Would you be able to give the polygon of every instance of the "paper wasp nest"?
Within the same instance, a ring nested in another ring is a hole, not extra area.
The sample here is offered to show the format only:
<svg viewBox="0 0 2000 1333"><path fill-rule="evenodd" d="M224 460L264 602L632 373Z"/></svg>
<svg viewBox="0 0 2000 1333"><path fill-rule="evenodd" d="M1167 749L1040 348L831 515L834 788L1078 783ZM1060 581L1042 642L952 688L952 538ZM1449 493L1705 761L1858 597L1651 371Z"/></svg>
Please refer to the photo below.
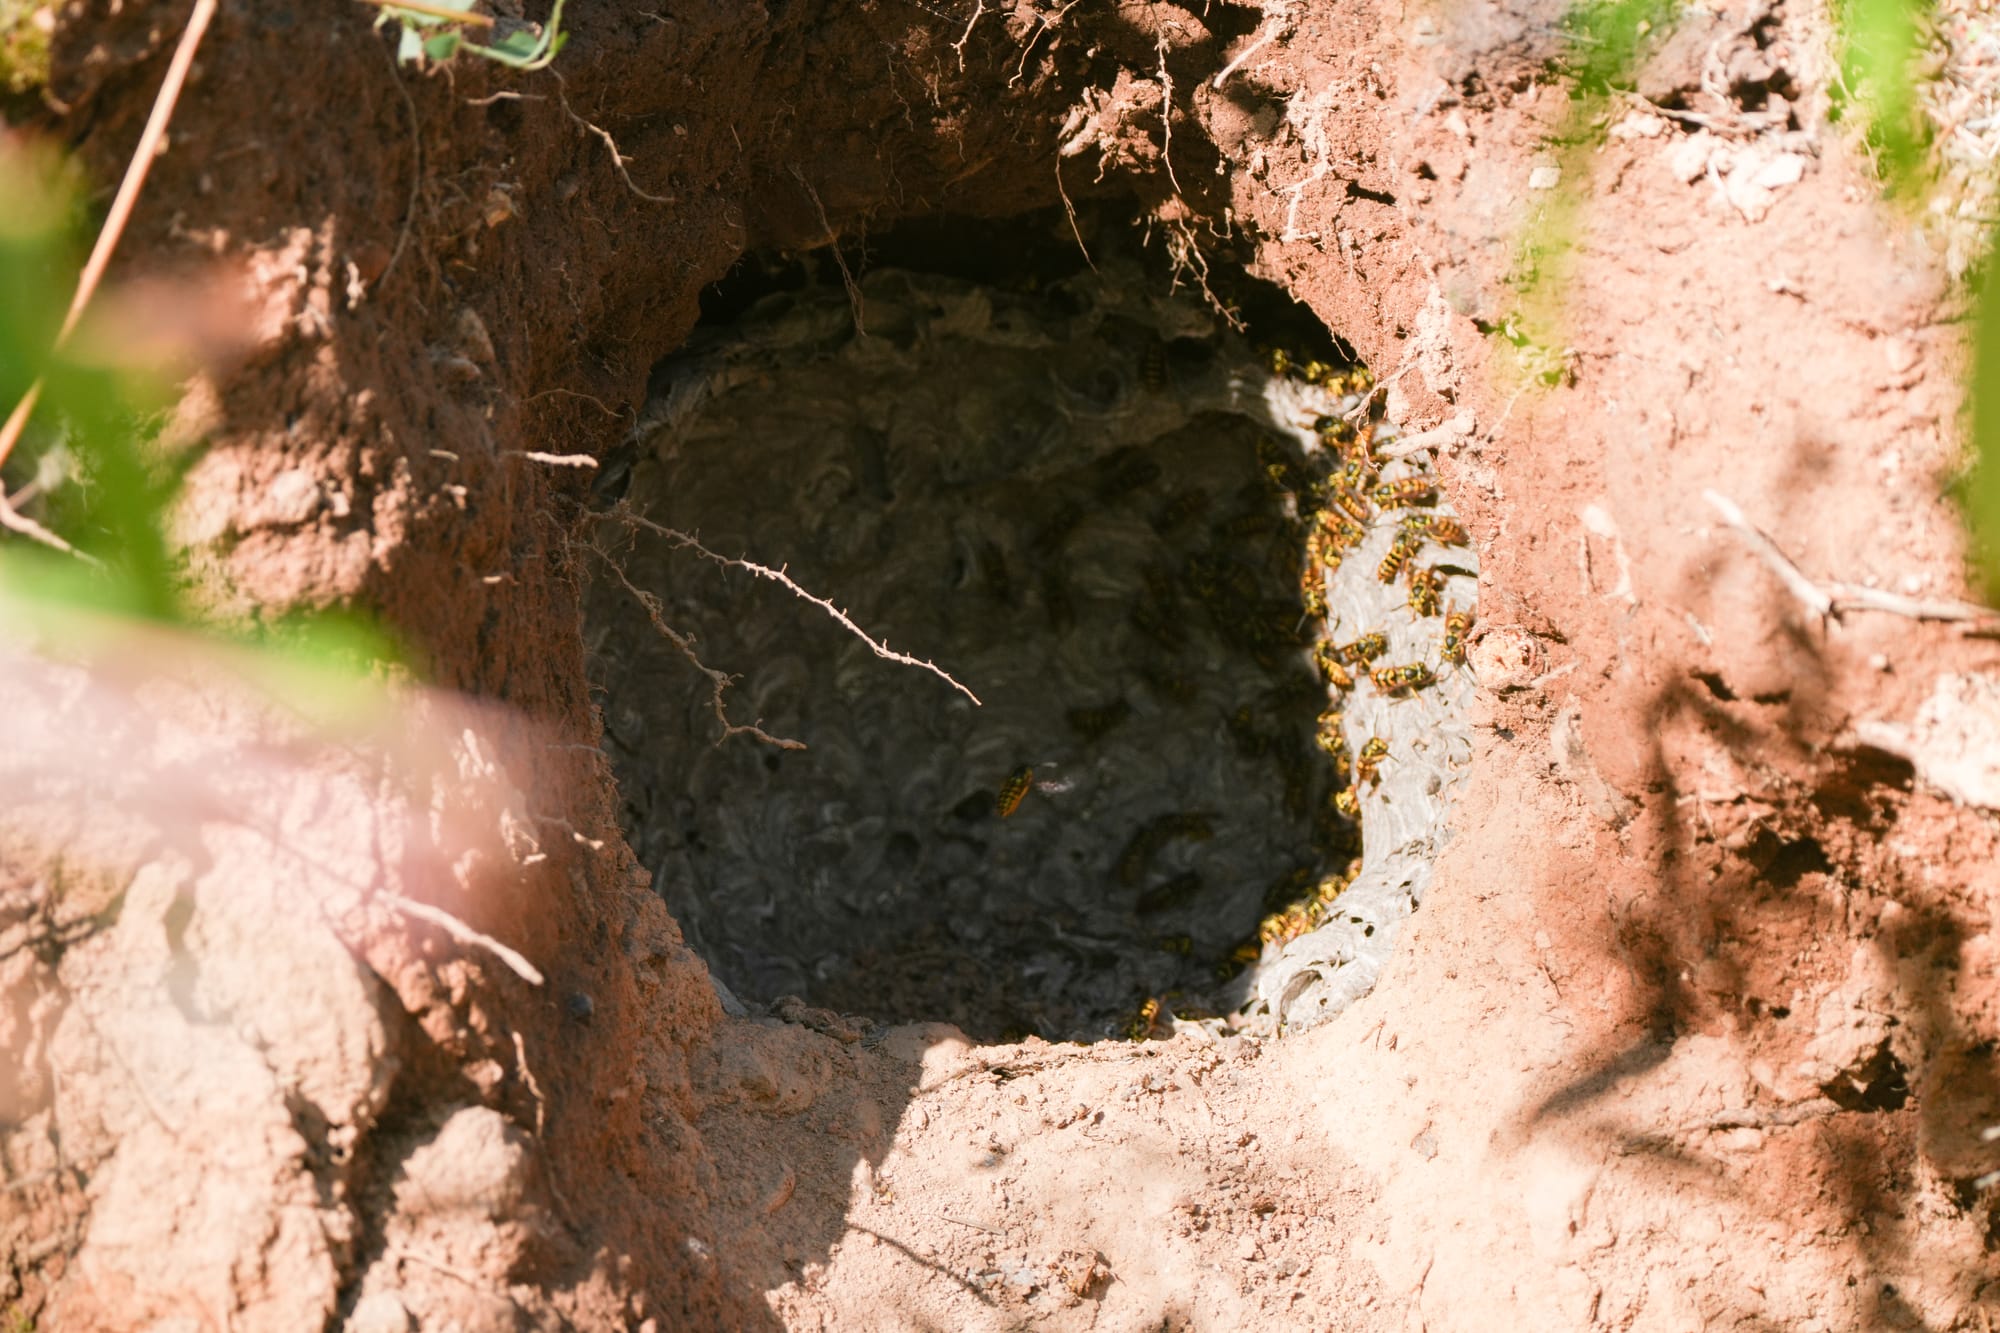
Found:
<svg viewBox="0 0 2000 1333"><path fill-rule="evenodd" d="M1201 304L1111 267L1033 291L882 268L860 280L864 336L840 287L771 293L724 327L704 328L658 375L625 496L633 510L722 554L780 567L891 648L935 663L980 697L980 707L931 674L889 662L786 589L641 532L613 554L705 664L736 677L723 698L730 718L806 744L796 752L721 733L709 686L614 579L591 591L591 646L634 845L693 944L728 988L754 1003L786 995L887 1020L952 1020L979 1037L1098 1038L1123 1032L1149 996L1173 1012L1301 1023L1325 1018L1370 987L1402 919L1420 902L1455 778L1467 761L1465 669L1441 659L1446 609L1472 607L1471 552L1407 536L1411 567L1433 572L1436 614L1415 615L1408 581L1377 576L1404 519L1442 508L1363 506L1325 591L1326 622L1309 613L1307 541L1341 453L1314 431L1315 419L1364 408L1361 396L1273 374ZM1388 748L1355 792L1367 832L1360 870L1330 906L1313 892L1363 853L1354 825L1334 804L1372 737ZM1346 668L1355 688L1328 691L1313 646L1382 633L1382 654ZM1437 682L1391 696L1368 671L1420 663ZM1344 705L1345 756L1314 743L1328 701ZM1421 454L1355 481L1365 490L1421 475Z"/></svg>

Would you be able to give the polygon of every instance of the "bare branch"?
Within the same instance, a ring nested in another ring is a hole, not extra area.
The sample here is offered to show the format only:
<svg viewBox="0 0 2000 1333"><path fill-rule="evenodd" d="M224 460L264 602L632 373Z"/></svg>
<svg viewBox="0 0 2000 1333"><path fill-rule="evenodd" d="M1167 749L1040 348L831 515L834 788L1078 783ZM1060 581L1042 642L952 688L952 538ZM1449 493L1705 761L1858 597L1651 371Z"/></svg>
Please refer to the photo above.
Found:
<svg viewBox="0 0 2000 1333"><path fill-rule="evenodd" d="M622 506L606 517L615 517L665 538L678 547L689 549L725 567L741 569L780 584L802 599L820 607L838 623L869 646L878 657L929 671L963 694L977 706L982 702L971 690L933 663L895 651L870 636L829 600L806 591L782 569L775 569L750 561L722 556L708 549L692 536L657 524Z"/></svg>
<svg viewBox="0 0 2000 1333"><path fill-rule="evenodd" d="M1831 597L1808 579L1768 536L1751 524L1740 508L1730 499L1711 489L1705 489L1702 496L1752 548L1800 603L1818 617L1838 616Z"/></svg>
<svg viewBox="0 0 2000 1333"><path fill-rule="evenodd" d="M695 653L689 639L667 624L658 598L633 584L616 561L601 551L597 551L600 557L646 612L655 630L676 647L690 664L710 679L712 690L712 709L725 731L717 741L718 746L732 735L744 734L784 750L804 750L807 746L796 740L774 736L753 725L740 725L729 722L722 699L731 679L728 675L703 663Z"/></svg>
<svg viewBox="0 0 2000 1333"><path fill-rule="evenodd" d="M1835 580L1817 584L1807 578L1768 536L1750 524L1739 507L1713 490L1704 490L1703 495L1733 529L1743 536L1798 600L1817 615L1838 620L1849 611L1872 611L1922 621L1993 623L2000 620L2000 611L1955 599L1919 599Z"/></svg>
<svg viewBox="0 0 2000 1333"><path fill-rule="evenodd" d="M537 986L544 984L543 974L519 952L492 937L477 931L449 912L387 891L377 894L378 899L401 913L439 927L462 944L487 950L528 983Z"/></svg>

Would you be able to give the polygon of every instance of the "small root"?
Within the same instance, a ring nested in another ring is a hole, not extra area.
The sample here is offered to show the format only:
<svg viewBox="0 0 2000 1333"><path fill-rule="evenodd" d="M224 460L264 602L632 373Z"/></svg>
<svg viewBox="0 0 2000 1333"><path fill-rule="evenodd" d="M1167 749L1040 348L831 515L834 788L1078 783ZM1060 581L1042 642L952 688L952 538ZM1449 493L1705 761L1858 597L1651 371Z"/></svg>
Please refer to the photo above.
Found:
<svg viewBox="0 0 2000 1333"><path fill-rule="evenodd" d="M797 596L819 607L883 659L929 671L963 694L976 705L981 705L980 699L968 688L935 664L891 649L867 634L852 619L829 600L810 593L798 584L782 569L775 569L746 560L726 557L712 551L689 535L652 522L622 507L606 517L614 517L667 539L676 546L691 550L725 567L741 569L784 586Z"/></svg>
<svg viewBox="0 0 2000 1333"><path fill-rule="evenodd" d="M724 704L724 694L731 681L730 676L703 663L695 653L691 641L666 623L663 608L658 597L634 585L615 560L600 550L597 554L646 612L655 630L678 650L687 661L711 681L711 708L724 731L715 744L719 745L734 735L746 735L783 750L805 750L804 743L793 739L776 737L753 725L739 725L729 721Z"/></svg>

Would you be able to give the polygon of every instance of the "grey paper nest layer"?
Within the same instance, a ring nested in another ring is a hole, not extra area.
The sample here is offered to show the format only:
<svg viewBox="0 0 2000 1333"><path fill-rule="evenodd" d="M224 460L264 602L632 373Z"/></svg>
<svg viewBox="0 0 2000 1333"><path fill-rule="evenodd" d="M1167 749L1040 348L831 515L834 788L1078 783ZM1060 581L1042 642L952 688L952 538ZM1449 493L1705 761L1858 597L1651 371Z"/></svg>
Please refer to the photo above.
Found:
<svg viewBox="0 0 2000 1333"><path fill-rule="evenodd" d="M1468 760L1466 672L1440 662L1441 618L1413 616L1403 586L1376 578L1402 511L1381 512L1327 582L1328 626L1304 620L1297 573L1306 525L1265 471L1276 440L1306 474L1327 466L1312 421L1360 404L1267 372L1201 305L1108 272L1034 291L1012 291L887 269L862 280L863 336L844 292L817 288L769 295L725 328L703 330L661 375L638 433L627 503L717 553L778 566L891 648L935 663L981 699L979 707L931 673L890 662L785 588L641 531L605 546L707 665L729 673L728 717L806 744L796 752L721 733L709 686L615 578L598 579L589 604L594 669L634 845L669 905L724 986L756 1004L787 994L887 1020L944 1019L982 1037L1098 1038L1121 1032L1148 995L1180 1013L1237 1011L1230 1021L1301 1024L1326 1018L1371 986L1401 921L1421 900L1454 785ZM1273 908L1272 886L1340 871L1357 851L1353 827L1328 807L1349 778L1312 740L1329 698L1309 645L1372 630L1391 639L1382 663L1428 662L1439 683L1393 698L1362 677L1344 702L1348 750L1385 739L1379 784L1358 790L1366 834L1359 873L1309 935L1266 944L1247 972L1227 962ZM1471 606L1470 552L1430 547L1419 561L1446 566L1444 600ZM1023 766L1034 780L1011 817L995 809L999 790ZM1384 466L1387 481L1422 469L1420 455Z"/></svg>

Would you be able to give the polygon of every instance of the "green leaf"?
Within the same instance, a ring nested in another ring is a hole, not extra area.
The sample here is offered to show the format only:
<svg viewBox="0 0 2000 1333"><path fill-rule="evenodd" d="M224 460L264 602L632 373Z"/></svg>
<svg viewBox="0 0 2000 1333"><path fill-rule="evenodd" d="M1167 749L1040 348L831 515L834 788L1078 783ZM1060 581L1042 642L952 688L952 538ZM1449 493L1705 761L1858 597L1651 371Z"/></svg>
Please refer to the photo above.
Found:
<svg viewBox="0 0 2000 1333"><path fill-rule="evenodd" d="M424 41L422 45L423 54L430 61L436 63L447 63L458 51L463 41L461 34L454 29L433 35Z"/></svg>
<svg viewBox="0 0 2000 1333"><path fill-rule="evenodd" d="M2000 273L1987 272L1977 302L1971 385L1972 429L1975 462L1963 495L1972 549L1989 600L2000 602Z"/></svg>

